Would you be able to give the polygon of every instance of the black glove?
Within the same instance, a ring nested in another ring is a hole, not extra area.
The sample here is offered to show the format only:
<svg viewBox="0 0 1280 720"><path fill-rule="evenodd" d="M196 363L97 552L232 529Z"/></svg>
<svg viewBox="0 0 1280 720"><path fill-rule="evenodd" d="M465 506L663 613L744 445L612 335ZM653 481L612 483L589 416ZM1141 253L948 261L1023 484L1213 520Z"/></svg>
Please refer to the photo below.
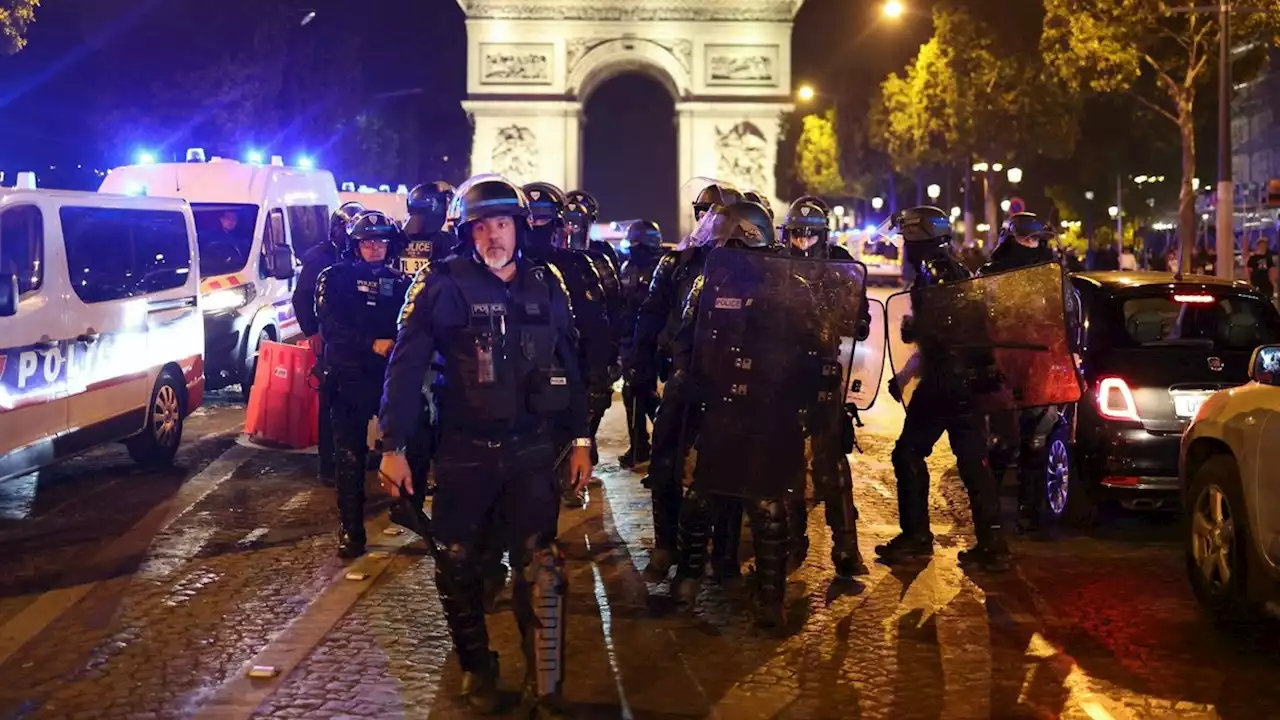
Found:
<svg viewBox="0 0 1280 720"><path fill-rule="evenodd" d="M902 389L896 376L890 379L888 386L888 390L892 398L899 403L903 403Z"/></svg>
<svg viewBox="0 0 1280 720"><path fill-rule="evenodd" d="M913 316L905 316L902 321L901 332L901 338L903 343L908 344L914 344L916 340L914 329L914 320Z"/></svg>

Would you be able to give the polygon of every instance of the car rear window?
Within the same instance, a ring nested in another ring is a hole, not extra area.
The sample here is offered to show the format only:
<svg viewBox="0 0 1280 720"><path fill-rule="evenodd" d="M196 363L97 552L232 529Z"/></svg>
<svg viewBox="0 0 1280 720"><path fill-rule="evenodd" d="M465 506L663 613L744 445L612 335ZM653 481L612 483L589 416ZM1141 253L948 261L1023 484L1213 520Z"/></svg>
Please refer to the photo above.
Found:
<svg viewBox="0 0 1280 720"><path fill-rule="evenodd" d="M1117 325L1110 334L1113 346L1122 347L1200 346L1221 350L1251 351L1260 345L1280 342L1280 316L1274 307L1255 297L1229 293L1209 294L1195 290L1182 291L1162 289L1159 293L1119 298Z"/></svg>

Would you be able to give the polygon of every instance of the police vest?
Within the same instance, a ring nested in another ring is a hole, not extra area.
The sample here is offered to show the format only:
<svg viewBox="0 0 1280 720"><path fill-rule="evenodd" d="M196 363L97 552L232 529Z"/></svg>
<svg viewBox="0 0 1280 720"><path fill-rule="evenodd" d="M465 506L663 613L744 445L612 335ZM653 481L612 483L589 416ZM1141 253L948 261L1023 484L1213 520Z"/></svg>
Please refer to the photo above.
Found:
<svg viewBox="0 0 1280 720"><path fill-rule="evenodd" d="M459 419L458 424L510 423L529 416L542 417L568 409L570 392L567 375L556 355L557 330L552 319L552 279L544 267L521 267L514 281L509 286L468 256L448 260L441 269L451 277L462 294L467 317L462 328L446 339L440 351L445 364L443 401L446 412Z"/></svg>

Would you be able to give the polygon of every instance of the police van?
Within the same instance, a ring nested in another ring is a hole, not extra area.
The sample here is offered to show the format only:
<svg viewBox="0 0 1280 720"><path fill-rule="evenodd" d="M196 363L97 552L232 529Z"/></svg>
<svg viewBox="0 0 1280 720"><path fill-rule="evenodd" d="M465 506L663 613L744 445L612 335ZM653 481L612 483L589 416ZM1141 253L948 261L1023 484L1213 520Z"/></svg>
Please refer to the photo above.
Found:
<svg viewBox="0 0 1280 720"><path fill-rule="evenodd" d="M171 199L112 196L93 193L34 189L34 178L26 173L15 188L0 188L0 480L17 476L108 442L124 440L131 456L142 464L160 466L171 462L181 441L184 419L201 404L203 395L203 326L199 301L198 253L194 218L187 202Z"/></svg>
<svg viewBox="0 0 1280 720"><path fill-rule="evenodd" d="M301 336L291 300L300 258L313 245L327 240L330 214L339 206L337 188L330 172L309 167L285 167L282 158L274 156L269 164L243 163L214 157L205 163L203 150L191 149L186 163L138 164L112 169L103 181L100 192L180 198L190 203L195 220L200 250L201 293L205 324L205 359L207 382L211 391L239 383L246 399L254 378L259 346L265 341L291 342Z"/></svg>

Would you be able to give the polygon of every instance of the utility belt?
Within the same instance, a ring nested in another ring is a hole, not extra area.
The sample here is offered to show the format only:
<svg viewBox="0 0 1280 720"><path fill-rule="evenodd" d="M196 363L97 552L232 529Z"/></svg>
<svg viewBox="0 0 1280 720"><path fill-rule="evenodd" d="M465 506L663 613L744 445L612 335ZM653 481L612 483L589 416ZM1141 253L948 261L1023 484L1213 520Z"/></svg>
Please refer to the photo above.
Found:
<svg viewBox="0 0 1280 720"><path fill-rule="evenodd" d="M497 428L455 427L445 428L441 434L442 441L448 439L479 448L490 449L499 449L505 447L525 446L551 440L550 424L544 419L540 419L535 423L527 427L505 430Z"/></svg>

